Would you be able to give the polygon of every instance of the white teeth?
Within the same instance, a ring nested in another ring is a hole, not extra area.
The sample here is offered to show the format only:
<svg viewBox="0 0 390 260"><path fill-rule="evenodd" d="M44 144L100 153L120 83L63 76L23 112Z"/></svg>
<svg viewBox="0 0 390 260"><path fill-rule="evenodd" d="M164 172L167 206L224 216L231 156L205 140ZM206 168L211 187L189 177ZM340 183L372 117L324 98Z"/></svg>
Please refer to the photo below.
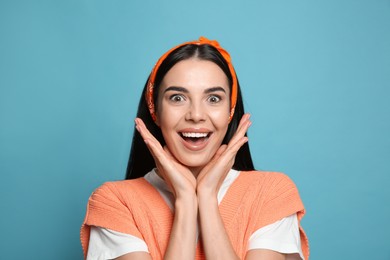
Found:
<svg viewBox="0 0 390 260"><path fill-rule="evenodd" d="M183 131L182 135L185 137L196 138L202 138L207 137L208 133L184 133Z"/></svg>

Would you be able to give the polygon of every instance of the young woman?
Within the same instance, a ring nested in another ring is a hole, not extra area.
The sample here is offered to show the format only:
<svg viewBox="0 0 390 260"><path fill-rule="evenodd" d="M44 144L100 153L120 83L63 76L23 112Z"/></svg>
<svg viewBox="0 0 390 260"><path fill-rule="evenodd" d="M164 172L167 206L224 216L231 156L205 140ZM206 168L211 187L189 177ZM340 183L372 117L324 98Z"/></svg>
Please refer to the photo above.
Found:
<svg viewBox="0 0 390 260"><path fill-rule="evenodd" d="M304 214L304 208L294 183L284 174L272 172L254 171L246 133L251 124L250 116L245 113L239 84L229 54L216 42L202 37L198 40L182 44L171 49L160 58L153 69L144 88L135 122L136 126L128 166L126 180L102 184L90 197L86 216L80 233L85 259L271 259L308 259L309 251L307 239L299 223Z"/></svg>

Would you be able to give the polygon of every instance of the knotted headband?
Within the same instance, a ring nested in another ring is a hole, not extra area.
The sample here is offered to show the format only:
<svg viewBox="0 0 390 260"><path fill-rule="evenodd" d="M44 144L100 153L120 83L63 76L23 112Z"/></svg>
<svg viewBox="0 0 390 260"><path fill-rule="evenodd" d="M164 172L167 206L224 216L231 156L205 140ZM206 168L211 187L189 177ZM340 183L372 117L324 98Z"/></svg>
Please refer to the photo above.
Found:
<svg viewBox="0 0 390 260"><path fill-rule="evenodd" d="M183 46L191 44L202 45L210 45L216 48L223 57L228 64L229 70L232 76L231 104L230 114L229 121L232 119L234 112L236 104L237 98L237 90L238 86L237 79L233 66L231 62L231 58L228 52L220 46L218 42L214 40L210 40L204 37L200 37L199 40L184 43L174 47L164 54L160 58L155 65L151 73L147 84L146 97L146 101L151 115L154 121L156 121L156 116L154 103L153 96L155 82L155 78L158 70L163 61L175 50Z"/></svg>

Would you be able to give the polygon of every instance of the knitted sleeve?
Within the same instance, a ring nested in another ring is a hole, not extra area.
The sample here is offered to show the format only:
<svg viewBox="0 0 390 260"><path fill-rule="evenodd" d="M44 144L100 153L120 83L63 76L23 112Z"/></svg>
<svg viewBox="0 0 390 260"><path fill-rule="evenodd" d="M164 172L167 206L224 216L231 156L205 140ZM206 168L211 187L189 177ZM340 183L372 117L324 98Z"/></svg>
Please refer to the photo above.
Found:
<svg viewBox="0 0 390 260"><path fill-rule="evenodd" d="M115 186L115 183L105 183L94 192L89 199L85 219L81 228L80 237L85 257L86 256L88 249L90 230L90 226L97 226L132 235L142 239L142 236L137 227L133 218L131 210L118 190Z"/></svg>
<svg viewBox="0 0 390 260"><path fill-rule="evenodd" d="M286 175L281 173L272 173L267 182L266 196L261 207L261 211L256 225L259 228L275 222L285 217L297 213L299 223L305 213L304 206L302 202L297 188L293 181ZM300 231L302 250L306 260L308 259L309 253L308 240L301 226L300 227Z"/></svg>

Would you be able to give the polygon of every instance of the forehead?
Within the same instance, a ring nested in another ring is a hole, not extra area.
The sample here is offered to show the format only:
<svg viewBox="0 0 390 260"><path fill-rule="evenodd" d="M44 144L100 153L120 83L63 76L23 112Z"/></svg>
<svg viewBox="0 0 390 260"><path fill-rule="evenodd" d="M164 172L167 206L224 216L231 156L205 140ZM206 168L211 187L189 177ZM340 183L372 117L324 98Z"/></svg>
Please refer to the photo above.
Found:
<svg viewBox="0 0 390 260"><path fill-rule="evenodd" d="M179 62L172 67L167 73L164 77L161 83L160 89L162 90L170 86L179 86L189 88L195 90L200 90L206 88L218 86L225 88L227 92L229 88L228 78L220 67L214 63L210 61L195 59L187 59Z"/></svg>

